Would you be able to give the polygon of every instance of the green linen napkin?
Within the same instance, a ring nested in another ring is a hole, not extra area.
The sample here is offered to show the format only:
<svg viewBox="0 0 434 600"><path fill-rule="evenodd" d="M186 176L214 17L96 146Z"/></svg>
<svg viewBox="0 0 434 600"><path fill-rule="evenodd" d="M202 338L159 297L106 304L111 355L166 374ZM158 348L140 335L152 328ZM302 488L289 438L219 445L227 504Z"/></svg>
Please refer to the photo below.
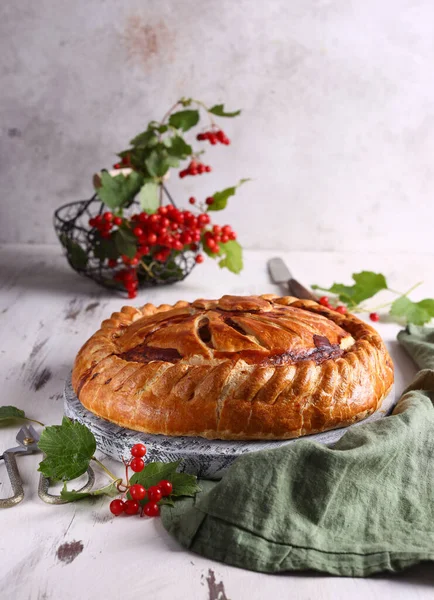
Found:
<svg viewBox="0 0 434 600"><path fill-rule="evenodd" d="M274 573L285 571L312 569L342 576L367 576L380 571L397 571L425 560L434 560L434 369L434 330L411 328L397 336L400 342L423 370L404 393L391 416L350 429L332 449L308 440L272 450L248 454L238 458L219 482L201 480L202 492L194 498L179 500L174 508L162 507L163 526L185 547L208 558L251 570Z"/></svg>

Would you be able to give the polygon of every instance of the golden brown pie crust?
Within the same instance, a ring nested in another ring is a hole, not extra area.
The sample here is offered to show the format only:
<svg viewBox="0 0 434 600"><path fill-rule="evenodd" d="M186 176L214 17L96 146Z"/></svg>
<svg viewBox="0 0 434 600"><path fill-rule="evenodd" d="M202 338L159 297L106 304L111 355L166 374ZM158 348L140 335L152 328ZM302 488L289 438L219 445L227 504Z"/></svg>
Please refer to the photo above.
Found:
<svg viewBox="0 0 434 600"><path fill-rule="evenodd" d="M197 300L191 303L181 301L172 306L147 304L140 309L127 306L103 322L100 329L90 338L77 355L72 376L73 387L82 404L97 415L127 428L155 434L198 436L221 439L287 439L349 425L366 417L377 409L393 384L393 364L377 330L350 314L342 315L312 301L272 295L246 297L224 296L218 300Z"/></svg>

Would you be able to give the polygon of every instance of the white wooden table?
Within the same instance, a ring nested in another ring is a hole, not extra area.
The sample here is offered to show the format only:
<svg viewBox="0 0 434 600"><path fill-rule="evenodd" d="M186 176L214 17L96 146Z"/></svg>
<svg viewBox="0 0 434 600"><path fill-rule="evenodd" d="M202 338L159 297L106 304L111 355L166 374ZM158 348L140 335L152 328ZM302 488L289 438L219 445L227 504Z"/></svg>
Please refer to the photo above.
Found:
<svg viewBox="0 0 434 600"><path fill-rule="evenodd" d="M165 532L158 519L111 518L107 498L60 506L45 505L37 496L37 466L41 456L34 455L17 459L25 486L25 499L17 507L0 510L0 599L5 600L59 600L98 598L130 600L140 598L200 600L228 600L276 598L309 599L433 599L434 569L432 564L421 565L402 574L361 579L328 577L320 574L289 574L273 576L249 572L207 560L184 550ZM127 302L71 272L57 246L2 246L0 254L0 307L1 405L10 404L23 408L29 415L48 424L60 423L62 415L62 390L76 353L81 345L98 327L102 319ZM330 284L334 281L349 281L352 272L365 269L381 271L387 275L392 288L406 290L419 280L426 281L415 293L415 298L434 297L433 257L426 255L383 255L324 253L282 253L297 277L306 283ZM266 259L274 255L273 251L251 251L246 254L245 269L241 276L235 276L211 264L201 265L181 284L143 291L133 303L142 304L148 301L160 303L199 297L217 297L224 293L249 294L282 291L269 282L265 266ZM396 388L397 394L415 373L415 368L395 341L398 326L388 322L377 325L387 343L396 366ZM0 428L0 449L13 446L17 426ZM0 497L8 495L4 464L0 466ZM120 465L107 460L109 467L121 473Z"/></svg>

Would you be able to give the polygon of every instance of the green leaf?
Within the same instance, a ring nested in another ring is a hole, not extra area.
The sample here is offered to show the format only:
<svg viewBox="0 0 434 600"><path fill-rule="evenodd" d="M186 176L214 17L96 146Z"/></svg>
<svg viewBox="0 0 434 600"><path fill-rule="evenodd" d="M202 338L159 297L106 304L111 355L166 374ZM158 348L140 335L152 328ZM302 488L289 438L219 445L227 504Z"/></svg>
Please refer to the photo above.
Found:
<svg viewBox="0 0 434 600"><path fill-rule="evenodd" d="M178 129L185 131L189 130L197 124L199 120L199 114L198 110L184 110L172 114L169 119L169 125Z"/></svg>
<svg viewBox="0 0 434 600"><path fill-rule="evenodd" d="M242 249L240 245L237 241L232 240L225 243L220 243L221 253L224 257L219 263L219 266L222 268L226 267L232 272L236 274L240 273L243 268Z"/></svg>
<svg viewBox="0 0 434 600"><path fill-rule="evenodd" d="M79 492L75 490L68 490L65 482L63 487L60 493L60 497L67 502L71 502L91 497L96 497L102 495L106 495L112 497L118 496L119 492L117 488L117 484L123 481L119 479L111 482L105 486L101 488L87 492Z"/></svg>
<svg viewBox="0 0 434 600"><path fill-rule="evenodd" d="M135 171L133 171L126 176L122 173L112 177L108 172L104 171L101 174L101 186L95 190L102 202L112 209L129 206L140 189L143 183L143 176Z"/></svg>
<svg viewBox="0 0 434 600"><path fill-rule="evenodd" d="M226 112L224 109L224 104L217 104L219 105L215 105L209 109L207 111L217 116L226 117L233 117L238 116L241 112L241 110L239 110L231 112Z"/></svg>
<svg viewBox="0 0 434 600"><path fill-rule="evenodd" d="M0 421L12 419L26 419L25 413L24 411L13 406L0 406Z"/></svg>
<svg viewBox="0 0 434 600"><path fill-rule="evenodd" d="M228 198L235 195L236 191L241 185L250 179L241 179L236 186L230 187L218 192L216 192L211 196L214 198L214 202L208 207L208 211L217 211L222 210L227 207Z"/></svg>
<svg viewBox="0 0 434 600"><path fill-rule="evenodd" d="M119 254L128 256L128 258L134 258L137 251L137 247L136 240L135 236L131 235L123 229L121 228L115 232L113 236L116 247Z"/></svg>
<svg viewBox="0 0 434 600"><path fill-rule="evenodd" d="M115 259L119 257L119 252L115 245L114 234L109 238L101 238L96 241L93 251L95 257L101 260L110 259Z"/></svg>
<svg viewBox="0 0 434 600"><path fill-rule="evenodd" d="M167 151L170 155L178 158L182 160L186 158L192 154L192 147L186 143L184 139L178 135L174 135L176 136L165 138L164 143L167 147Z"/></svg>
<svg viewBox="0 0 434 600"><path fill-rule="evenodd" d="M144 147L155 146L159 141L158 137L153 129L149 129L134 137L130 142L131 145L135 147Z"/></svg>
<svg viewBox="0 0 434 600"><path fill-rule="evenodd" d="M168 159L167 151L163 151L155 149L150 154L145 160L145 164L150 174L155 177L163 177L168 170L170 166L170 162Z"/></svg>
<svg viewBox="0 0 434 600"><path fill-rule="evenodd" d="M368 271L365 271L351 275L355 283L352 287L338 283L333 284L330 288L325 288L315 285L312 286L313 289L318 289L332 293L338 296L341 301L351 307L357 305L363 301L372 297L382 290L387 289L387 283L384 275Z"/></svg>
<svg viewBox="0 0 434 600"><path fill-rule="evenodd" d="M171 497L190 496L194 496L200 489L198 485L196 476L177 472L179 466L181 461L177 461L169 463L155 462L147 464L142 472L134 474L130 479L130 485L137 483L142 485L147 489L152 486L158 484L161 480L166 479L172 483L173 489Z"/></svg>
<svg viewBox="0 0 434 600"><path fill-rule="evenodd" d="M434 316L434 299L427 299L417 302L413 302L407 296L402 296L393 302L391 307L390 314L394 317L405 319L407 324L423 325L431 321Z"/></svg>
<svg viewBox="0 0 434 600"><path fill-rule="evenodd" d="M86 267L88 260L88 256L86 252L79 244L72 240L65 234L61 234L60 238L61 244L65 247L67 254L68 259L74 269L81 270Z"/></svg>
<svg viewBox="0 0 434 600"><path fill-rule="evenodd" d="M46 456L44 460L40 462L38 470L43 473L46 477L56 480L68 481L77 478L85 472L96 449L96 442L94 436L86 426L64 417L61 425L46 427L42 432L38 446Z"/></svg>
<svg viewBox="0 0 434 600"><path fill-rule="evenodd" d="M141 209L149 214L155 213L159 205L158 193L159 187L158 183L153 182L149 182L144 184L140 191L138 195L138 199L140 203Z"/></svg>

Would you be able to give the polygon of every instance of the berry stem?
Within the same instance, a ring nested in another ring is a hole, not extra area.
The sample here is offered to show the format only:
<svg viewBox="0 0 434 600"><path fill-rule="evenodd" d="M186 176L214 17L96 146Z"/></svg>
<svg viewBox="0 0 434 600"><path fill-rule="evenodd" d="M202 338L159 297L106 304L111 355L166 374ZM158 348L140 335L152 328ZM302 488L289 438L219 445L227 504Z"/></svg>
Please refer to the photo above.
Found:
<svg viewBox="0 0 434 600"><path fill-rule="evenodd" d="M117 482L118 480L119 482L119 478L114 475L105 465L94 456L90 459L96 462L107 474L110 478Z"/></svg>

